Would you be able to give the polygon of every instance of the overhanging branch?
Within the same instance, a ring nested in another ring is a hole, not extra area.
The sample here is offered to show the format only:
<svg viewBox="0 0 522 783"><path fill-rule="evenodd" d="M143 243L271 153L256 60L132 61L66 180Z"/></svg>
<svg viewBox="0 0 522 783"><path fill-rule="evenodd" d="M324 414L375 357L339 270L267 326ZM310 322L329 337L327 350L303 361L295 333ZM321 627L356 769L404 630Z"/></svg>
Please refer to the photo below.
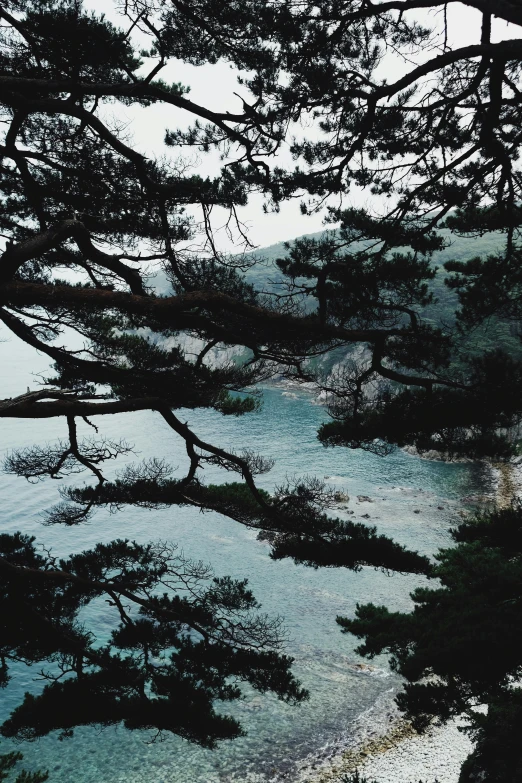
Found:
<svg viewBox="0 0 522 783"><path fill-rule="evenodd" d="M267 336L275 330L288 340L289 333L305 338L313 338L316 343L334 340L345 342L371 342L384 335L392 336L401 334L401 329L382 330L378 329L353 329L332 325L321 325L316 317L298 317L246 303L227 294L212 290L193 291L170 297L148 297L120 292L90 288L77 288L60 285L46 285L18 282L12 282L0 287L0 302L5 306L38 306L52 308L58 305L73 308L91 308L101 310L112 308L129 315L150 317L161 326L171 329L195 328L199 319L202 326L210 328L208 319L197 311L219 314L229 313L241 317L266 330ZM237 344L252 342L248 336L236 334Z"/></svg>
<svg viewBox="0 0 522 783"><path fill-rule="evenodd" d="M17 244L9 244L6 250L0 259L0 280L6 281L11 280L18 270L28 261L39 257L46 252L56 248L63 242L69 239L74 239L79 249L87 259L96 264L107 269L117 275L126 282L133 293L142 295L146 294L140 274L136 271L121 262L118 256L107 254L95 247L89 233L81 221L74 219L69 219L62 221L52 228Z"/></svg>

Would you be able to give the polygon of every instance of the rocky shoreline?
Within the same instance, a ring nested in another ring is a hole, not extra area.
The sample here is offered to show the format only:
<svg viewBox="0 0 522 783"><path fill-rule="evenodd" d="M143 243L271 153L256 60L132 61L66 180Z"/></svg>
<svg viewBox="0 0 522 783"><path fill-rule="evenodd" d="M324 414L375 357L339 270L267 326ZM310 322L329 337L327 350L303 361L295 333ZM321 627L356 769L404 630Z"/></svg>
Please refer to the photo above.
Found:
<svg viewBox="0 0 522 783"><path fill-rule="evenodd" d="M460 730L465 724L465 720L455 720L442 727L436 727L426 734L420 735L413 732L399 734L395 743L373 753L367 753L357 767L360 773L373 783L407 783L458 783L461 766L473 749L473 744L467 735Z"/></svg>
<svg viewBox="0 0 522 783"><path fill-rule="evenodd" d="M355 748L344 751L339 757L334 758L319 771L302 779L303 783L345 783L356 770L369 783L458 783L462 763L473 750L473 744L469 737L461 729L467 724L463 718L453 720L440 727L434 727L420 736L405 720L398 720L386 734L380 737L369 739Z"/></svg>
<svg viewBox="0 0 522 783"><path fill-rule="evenodd" d="M367 737L356 746L330 755L331 751L302 768L299 777L300 783L348 783L356 769L367 783L458 783L462 765L475 746L466 732L462 731L468 721L463 717L453 720L442 726L437 726L422 734L418 734L409 723L401 719L398 710L393 717L389 716L391 726L378 737L375 731L368 732ZM484 509L493 505L503 507L510 503L513 496L522 495L522 457L509 466L490 463L495 486L491 494L461 498L461 503L472 509ZM414 447L406 447L402 450L414 457L430 460L457 462L472 462L467 459L448 459L448 456L435 451L419 454ZM313 392L287 381L272 384L285 389L283 395L297 398L299 392ZM359 503L365 501L372 502L371 497L357 496ZM464 517L471 512L460 509L459 514ZM313 400L314 404L324 404L320 397Z"/></svg>

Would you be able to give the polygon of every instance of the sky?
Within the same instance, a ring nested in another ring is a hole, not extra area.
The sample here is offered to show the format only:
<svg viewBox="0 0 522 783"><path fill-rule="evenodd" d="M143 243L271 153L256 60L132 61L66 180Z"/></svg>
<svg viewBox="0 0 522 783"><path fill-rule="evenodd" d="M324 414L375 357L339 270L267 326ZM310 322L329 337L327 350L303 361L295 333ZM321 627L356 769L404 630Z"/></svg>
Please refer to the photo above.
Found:
<svg viewBox="0 0 522 783"><path fill-rule="evenodd" d="M159 74L164 80L180 82L190 87L189 99L212 110L236 112L241 110L240 100L234 93L245 92L237 83L237 73L226 63L196 67L176 60ZM255 246L264 247L308 233L322 230L325 211L309 216L301 216L298 199L282 204L279 213L262 213L263 197L254 194L247 206L238 210L240 218L247 228L250 242ZM164 136L166 129L185 128L192 124L194 118L181 110L168 106L157 105L146 108L115 106L113 117L123 127L128 137L140 151L155 157L171 152L164 147ZM449 3L448 18L450 34L450 45L463 46L479 41L481 17L479 13L459 3ZM189 158L195 172L203 176L217 176L221 165L217 156L191 154ZM239 249L223 229L218 230L228 216L224 210L215 209L213 217L217 243L222 250L233 253ZM104 14L119 27L124 27L122 17L117 14L115 0L84 0L85 7ZM390 54L381 67L388 81L393 81L413 66ZM496 19L493 29L494 41L514 37L521 31ZM429 26L438 26L441 21L441 11L416 12L416 19ZM361 206L368 201L368 195L356 188L343 201L343 206ZM289 163L291 156L283 154L282 162ZM425 57L433 56L433 52L425 51Z"/></svg>

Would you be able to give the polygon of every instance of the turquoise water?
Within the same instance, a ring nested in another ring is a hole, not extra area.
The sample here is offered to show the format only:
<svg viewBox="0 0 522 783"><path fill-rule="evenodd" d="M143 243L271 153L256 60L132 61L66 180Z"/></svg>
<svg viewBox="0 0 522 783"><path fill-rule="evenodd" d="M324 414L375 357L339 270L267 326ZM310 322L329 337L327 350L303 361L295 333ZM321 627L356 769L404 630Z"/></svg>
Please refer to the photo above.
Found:
<svg viewBox="0 0 522 783"><path fill-rule="evenodd" d="M247 737L221 745L218 751L205 751L173 736L160 744L148 744L150 733L110 729L78 729L72 739L61 742L54 737L21 746L28 768L49 768L52 783L114 783L125 781L156 783L297 780L299 769L356 741L370 724L375 728L386 725L392 698L401 682L388 668L384 657L372 662L373 669L358 669L361 660L354 652L355 640L341 635L335 622L336 614L352 615L357 601L385 602L391 609L409 608L409 591L423 581L420 577L386 575L368 568L357 574L343 569L314 570L285 561L271 562L266 545L256 540L255 533L218 515L189 509L142 510L129 508L115 515L101 510L89 524L70 529L41 527L40 512L57 501L58 482L49 481L31 485L15 477L0 475L2 491L1 524L4 531L24 530L53 548L54 554L68 554L121 536L143 541L157 539L174 541L191 558L212 562L217 575L247 578L265 612L284 616L289 638L287 651L297 658L293 669L311 692L310 702L295 708L282 705L274 698L246 691L244 701L227 709L240 717L248 733ZM269 489L290 475L317 475L350 495L351 520L370 514L368 522L402 543L428 554L448 543L448 526L458 518L459 498L486 489L493 479L487 467L426 462L398 451L386 458L344 449L324 449L314 435L327 413L306 393L295 394L276 387L263 390L263 410L239 419L222 417L209 411L181 411L179 415L202 437L224 447L249 447L276 460L275 468L258 483ZM133 442L138 453L131 461L153 455L162 456L182 472L186 461L182 442L152 413L142 412L99 420L100 434ZM36 387L37 374L46 370L48 361L11 338L0 344L3 372L1 396L5 398ZM13 448L66 436L63 421L2 421L2 454ZM22 691L40 688L34 670L17 669L11 685L0 693L1 718L19 701ZM91 619L102 636L113 623L112 609L104 603L91 608ZM216 469L205 470L206 480L231 480ZM369 495L374 502L357 502L357 495ZM124 459L111 472L122 468ZM11 746L3 741L0 750Z"/></svg>

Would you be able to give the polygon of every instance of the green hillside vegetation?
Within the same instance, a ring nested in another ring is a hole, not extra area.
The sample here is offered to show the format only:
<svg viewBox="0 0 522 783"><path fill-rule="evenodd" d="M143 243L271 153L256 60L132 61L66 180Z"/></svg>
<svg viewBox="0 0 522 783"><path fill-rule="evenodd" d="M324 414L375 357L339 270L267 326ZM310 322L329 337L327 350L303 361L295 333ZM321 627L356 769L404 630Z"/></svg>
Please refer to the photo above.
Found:
<svg viewBox="0 0 522 783"><path fill-rule="evenodd" d="M448 276L442 266L449 261L465 261L477 256L484 257L497 252L502 243L502 236L496 232L478 238L467 238L454 235L447 229L442 229L440 233L447 238L448 246L442 250L434 253L432 261L439 270L431 285L436 302L422 313L423 317L441 323L454 322L454 314L458 304L456 294L445 286L444 279ZM281 242L255 251L251 254L258 262L246 272L247 279L258 288L270 291L276 290L285 277L276 264L277 260L288 255L289 249L293 242L303 239L319 239L324 232L318 232L297 237L293 240Z"/></svg>
<svg viewBox="0 0 522 783"><path fill-rule="evenodd" d="M443 265L450 261L464 261L477 257L485 258L496 253L502 245L503 239L502 234L494 233L474 238L466 238L453 235L446 229L441 232L448 237L448 247L434 254L433 260L438 269L437 274L430 285L434 296L434 303L426 308L421 314L424 319L437 325L450 326L455 323L455 312L458 308L458 298L456 293L445 285L445 279L449 277ZM496 318L492 318L468 335L460 350L474 354L500 347L513 356L522 359L522 344L517 335L518 331L515 324L506 322Z"/></svg>
<svg viewBox="0 0 522 783"><path fill-rule="evenodd" d="M492 232L481 237L464 237L454 234L443 228L440 233L447 238L447 247L434 253L432 260L437 269L437 274L429 284L434 300L419 313L424 321L448 329L455 329L455 315L458 308L458 294L444 283L449 275L444 268L444 264L450 261L465 261L477 257L485 258L498 252L503 240L501 233ZM455 354L455 366L460 364L459 355L479 354L485 351L502 348L512 356L522 360L522 345L517 324L493 317L460 340L460 354ZM258 249L246 256L255 262L245 273L246 280L258 290L273 294L281 291L284 275L277 265L277 260L287 256L292 243L300 239L319 239L324 232L316 232ZM331 351L317 360L323 370L327 372L349 354L350 350L345 347ZM166 277L160 273L155 277L155 289L161 295L167 295L172 288ZM242 358L249 353L245 348L241 353Z"/></svg>
<svg viewBox="0 0 522 783"><path fill-rule="evenodd" d="M450 261L464 261L477 257L484 258L499 251L504 239L500 233L492 232L480 237L464 237L453 234L447 229L442 229L441 233L447 240L447 246L442 250L435 253L432 260L438 272L430 284L434 299L433 303L422 310L420 315L426 322L451 329L455 327L455 314L458 307L458 295L444 283L448 275L443 265ZM502 348L512 356L522 359L522 344L515 324L502 321L497 318L490 318L487 322L474 330L462 341L460 350L462 354L478 354L486 350ZM246 278L258 289L273 293L279 290L284 277L276 262L288 255L289 247L296 239L260 249L251 254L258 262L247 271ZM345 348L330 353L327 361L322 360L326 366L339 362L347 352ZM296 238L319 239L323 232L317 232ZM457 355L454 362L460 363Z"/></svg>

